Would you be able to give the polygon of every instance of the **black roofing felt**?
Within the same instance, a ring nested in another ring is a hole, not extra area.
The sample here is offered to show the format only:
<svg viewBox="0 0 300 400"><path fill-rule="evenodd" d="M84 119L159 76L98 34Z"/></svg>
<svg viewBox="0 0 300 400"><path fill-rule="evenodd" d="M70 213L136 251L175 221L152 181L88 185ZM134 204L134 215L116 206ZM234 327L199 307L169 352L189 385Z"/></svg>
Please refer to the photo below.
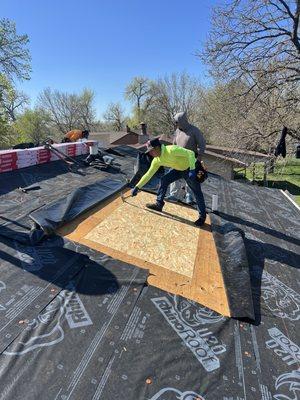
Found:
<svg viewBox="0 0 300 400"><path fill-rule="evenodd" d="M251 279L255 313L255 323L224 317L199 304L146 285L147 272L57 236L50 236L33 246L16 239L17 228L27 236L31 225L30 212L66 196L74 190L110 177L123 183L124 174L107 173L89 168L81 175L66 172L64 165L56 162L0 175L1 190L0 205L1 218L0 243L1 270L0 275L0 399L16 400L21 399L104 399L193 400L197 399L214 400L263 399L294 400L299 398L300 370L299 326L300 316L299 276L299 245L300 229L299 212L279 191L243 185L211 175L203 186L208 207L212 194L219 194L220 211L214 224L220 228L215 235L228 233L244 241ZM129 177L133 172L133 159L128 153L125 157L117 157L123 171ZM16 188L38 182L41 189L24 194Z"/></svg>
<svg viewBox="0 0 300 400"><path fill-rule="evenodd" d="M70 221L71 221L83 213L94 207L127 186L127 182L106 178L89 185L76 189L65 197L61 198L54 202L46 205L30 213L29 216L46 234L54 233L59 227Z"/></svg>

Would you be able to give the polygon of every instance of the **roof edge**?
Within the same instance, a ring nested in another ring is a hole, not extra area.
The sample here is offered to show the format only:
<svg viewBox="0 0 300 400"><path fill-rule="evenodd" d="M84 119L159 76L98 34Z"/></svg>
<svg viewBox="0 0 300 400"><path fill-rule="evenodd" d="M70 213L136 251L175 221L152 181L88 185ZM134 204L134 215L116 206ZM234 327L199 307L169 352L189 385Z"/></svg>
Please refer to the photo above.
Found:
<svg viewBox="0 0 300 400"><path fill-rule="evenodd" d="M285 197L296 207L299 212L300 210L300 208L298 204L294 201L292 197L287 194L284 190L280 189L280 193L281 191Z"/></svg>

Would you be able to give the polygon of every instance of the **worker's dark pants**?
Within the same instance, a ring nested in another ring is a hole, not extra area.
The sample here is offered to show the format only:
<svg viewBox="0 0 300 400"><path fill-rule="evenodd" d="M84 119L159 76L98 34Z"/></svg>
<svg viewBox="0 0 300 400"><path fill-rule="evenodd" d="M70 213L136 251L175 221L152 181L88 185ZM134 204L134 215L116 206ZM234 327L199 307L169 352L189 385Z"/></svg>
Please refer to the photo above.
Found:
<svg viewBox="0 0 300 400"><path fill-rule="evenodd" d="M196 178L189 178L189 170L181 171L176 170L172 169L164 175L161 179L160 186L158 191L157 202L158 205L163 205L163 201L167 191L169 185L173 182L179 179L184 179L194 194L198 210L200 214L203 219L206 215L205 200L202 192L200 184Z"/></svg>

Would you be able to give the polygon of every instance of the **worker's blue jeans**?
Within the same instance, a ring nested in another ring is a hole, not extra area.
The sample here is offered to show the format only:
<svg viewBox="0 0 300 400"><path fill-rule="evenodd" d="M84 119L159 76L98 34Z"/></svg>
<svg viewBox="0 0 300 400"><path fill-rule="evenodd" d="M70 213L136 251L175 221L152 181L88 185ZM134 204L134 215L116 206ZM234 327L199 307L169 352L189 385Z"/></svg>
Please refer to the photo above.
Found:
<svg viewBox="0 0 300 400"><path fill-rule="evenodd" d="M158 191L157 200L157 204L163 206L163 201L165 196L169 185L179 179L184 179L194 194L198 210L201 216L201 217L205 218L206 214L206 210L204 197L201 189L201 185L196 178L189 178L189 170L181 171L176 170L172 169L164 175L161 179L160 186Z"/></svg>

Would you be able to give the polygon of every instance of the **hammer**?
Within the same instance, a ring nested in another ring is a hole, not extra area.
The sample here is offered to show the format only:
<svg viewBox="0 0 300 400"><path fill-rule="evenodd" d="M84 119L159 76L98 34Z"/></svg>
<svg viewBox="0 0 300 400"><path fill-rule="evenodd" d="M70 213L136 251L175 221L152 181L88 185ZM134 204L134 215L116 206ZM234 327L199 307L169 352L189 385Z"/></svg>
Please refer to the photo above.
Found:
<svg viewBox="0 0 300 400"><path fill-rule="evenodd" d="M126 196L124 194L122 190L121 193L121 198L124 203L126 199L133 196L130 195L132 194L130 194Z"/></svg>
<svg viewBox="0 0 300 400"><path fill-rule="evenodd" d="M124 203L126 201L124 200L128 198L131 197L131 194L130 194L125 197L123 190L121 192L121 198ZM127 186L127 188L130 181L127 177L126 179Z"/></svg>

